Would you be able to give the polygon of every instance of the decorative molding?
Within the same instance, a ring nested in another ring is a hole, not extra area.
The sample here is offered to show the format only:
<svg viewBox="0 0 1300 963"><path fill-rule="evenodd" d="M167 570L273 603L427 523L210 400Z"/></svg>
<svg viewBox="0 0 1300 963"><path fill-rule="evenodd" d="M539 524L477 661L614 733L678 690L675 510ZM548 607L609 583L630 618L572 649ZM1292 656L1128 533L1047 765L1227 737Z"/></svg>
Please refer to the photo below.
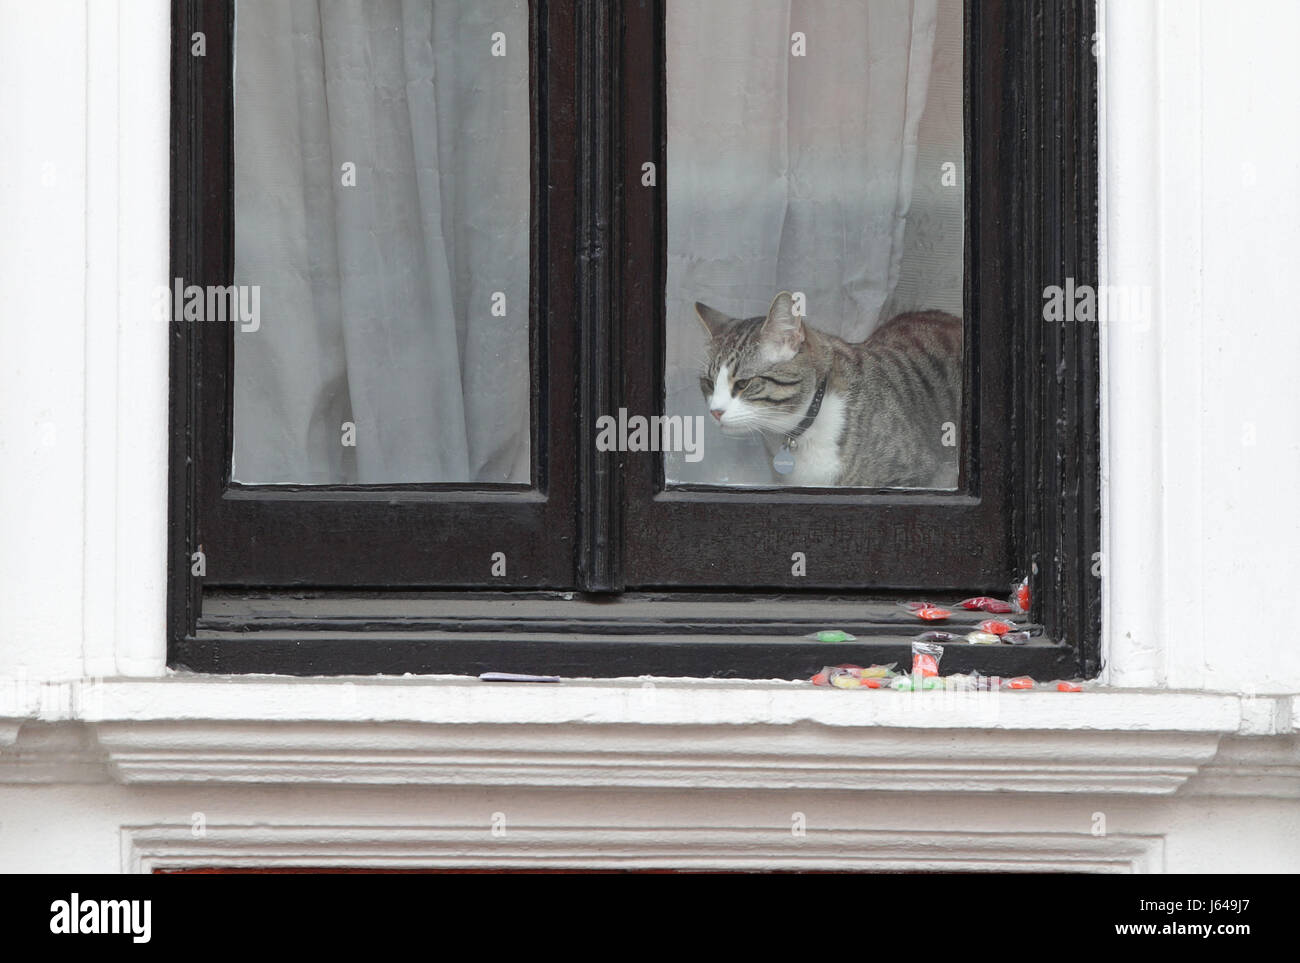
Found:
<svg viewBox="0 0 1300 963"><path fill-rule="evenodd" d="M592 788L1081 793L1172 794L1214 757L1218 741L1214 735L1189 733L1039 732L864 728L856 730L754 725L732 728L697 726L555 726L525 724L468 726L290 723L262 727L235 723L105 723L95 730L119 778L126 783L256 783L358 785L488 786Z"/></svg>
<svg viewBox="0 0 1300 963"><path fill-rule="evenodd" d="M110 782L112 778L104 752L96 740L93 731L85 725L28 722L13 726L14 739L6 739L10 724L0 724L0 784L78 784Z"/></svg>
<svg viewBox="0 0 1300 963"><path fill-rule="evenodd" d="M117 782L136 785L212 784L781 790L923 793L1019 792L1146 796L1191 793L1300 797L1295 697L1105 690L1080 693L848 693L783 682L659 679L575 681L546 686L488 685L469 679L240 679L93 680L12 692L0 701L0 782Z"/></svg>
<svg viewBox="0 0 1300 963"><path fill-rule="evenodd" d="M1242 796L1300 799L1300 736L1272 738L1228 737L1223 740L1214 759L1199 771L1182 791L1187 795Z"/></svg>
<svg viewBox="0 0 1300 963"><path fill-rule="evenodd" d="M199 836L189 824L123 826L121 833L122 871L131 873L202 867L260 868L333 867L388 869L670 869L704 871L752 871L795 870L849 871L1040 872L1150 873L1164 869L1164 837L1126 834L963 832L862 830L846 826L808 826L804 836L793 835L791 826L660 826L636 828L576 825L506 826L500 836L484 825L379 826L375 825L207 825Z"/></svg>

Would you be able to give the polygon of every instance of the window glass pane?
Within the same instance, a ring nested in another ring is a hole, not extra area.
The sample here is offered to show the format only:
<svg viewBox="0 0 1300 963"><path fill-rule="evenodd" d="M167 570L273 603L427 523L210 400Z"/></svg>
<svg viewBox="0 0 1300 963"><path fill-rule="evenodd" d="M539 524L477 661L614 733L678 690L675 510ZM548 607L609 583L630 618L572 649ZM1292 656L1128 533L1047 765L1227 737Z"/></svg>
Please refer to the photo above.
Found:
<svg viewBox="0 0 1300 963"><path fill-rule="evenodd" d="M236 19L235 112L235 282L252 321L241 317L235 333L233 478L244 483L346 484L444 482L526 483L530 480L529 271L530 132L527 0L410 0L386 2L239 2Z"/></svg>
<svg viewBox="0 0 1300 963"><path fill-rule="evenodd" d="M699 448L664 452L668 483L955 489L961 439L964 171L962 78L963 8L958 0L667 0L667 148L668 232L665 415L689 419L704 430Z"/></svg>

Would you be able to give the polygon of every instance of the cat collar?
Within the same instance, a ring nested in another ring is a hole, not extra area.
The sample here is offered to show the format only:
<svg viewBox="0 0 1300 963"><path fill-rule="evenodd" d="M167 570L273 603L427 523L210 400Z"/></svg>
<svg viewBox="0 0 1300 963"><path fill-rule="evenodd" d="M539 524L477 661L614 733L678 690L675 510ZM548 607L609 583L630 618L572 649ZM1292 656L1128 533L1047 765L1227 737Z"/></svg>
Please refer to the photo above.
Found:
<svg viewBox="0 0 1300 963"><path fill-rule="evenodd" d="M798 425L786 436L785 445L787 449L792 450L796 447L795 440L810 428L819 412L826 388L829 375L829 371L820 381L806 414Z"/></svg>

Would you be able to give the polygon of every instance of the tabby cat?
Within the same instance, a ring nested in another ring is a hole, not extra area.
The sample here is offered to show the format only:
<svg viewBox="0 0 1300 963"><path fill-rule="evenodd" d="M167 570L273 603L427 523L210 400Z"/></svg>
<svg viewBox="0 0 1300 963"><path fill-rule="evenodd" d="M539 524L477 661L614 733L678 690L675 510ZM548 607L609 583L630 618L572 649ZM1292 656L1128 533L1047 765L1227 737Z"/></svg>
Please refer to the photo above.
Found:
<svg viewBox="0 0 1300 963"><path fill-rule="evenodd" d="M710 337L708 358L700 386L712 416L728 436L760 432L773 460L775 482L792 486L952 489L957 486L962 377L962 325L959 319L936 310L898 315L875 330L863 343L850 343L812 327L794 314L792 295L784 291L776 296L766 317L734 319L698 302L695 308Z"/></svg>

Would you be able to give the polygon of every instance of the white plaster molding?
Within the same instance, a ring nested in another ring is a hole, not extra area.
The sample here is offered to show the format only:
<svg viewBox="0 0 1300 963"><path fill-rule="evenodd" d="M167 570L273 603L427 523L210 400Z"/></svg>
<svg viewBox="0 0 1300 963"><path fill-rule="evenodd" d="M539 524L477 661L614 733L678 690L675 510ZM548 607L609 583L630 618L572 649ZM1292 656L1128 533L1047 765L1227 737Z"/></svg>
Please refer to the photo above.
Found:
<svg viewBox="0 0 1300 963"><path fill-rule="evenodd" d="M1268 797L1300 799L1300 736L1271 738L1229 737L1222 741L1215 758L1198 772L1182 792L1189 795Z"/></svg>
<svg viewBox="0 0 1300 963"><path fill-rule="evenodd" d="M925 792L1016 792L1172 794L1215 756L1219 738L1211 734L963 730L749 725L742 727L599 725L447 725L303 723L253 727L236 723L176 724L102 723L94 729L119 779L127 783L240 783L677 789L814 790Z"/></svg>
<svg viewBox="0 0 1300 963"><path fill-rule="evenodd" d="M161 0L98 0L88 6L87 156L86 206L85 389L85 444L83 670L86 675L161 676L165 670L166 547L169 348L167 321L153 316L155 290L169 286L170 10Z"/></svg>
<svg viewBox="0 0 1300 963"><path fill-rule="evenodd" d="M491 868L512 869L608 869L926 871L1151 873L1164 868L1164 837L1151 835L1055 833L951 832L861 830L847 826L808 826L804 836L794 836L790 826L660 826L637 828L583 825L575 821L568 825L506 825L500 836L484 825L379 826L375 825L207 825L199 836L189 824L124 825L121 832L122 871L130 873L198 867L281 868L308 866L389 869Z"/></svg>
<svg viewBox="0 0 1300 963"><path fill-rule="evenodd" d="M74 688L61 704L67 716L43 715L46 719L67 718L95 722L409 722L443 724L561 723L719 726L817 724L829 727L896 727L914 729L1096 730L1102 732L1156 731L1225 734L1243 731L1243 702L1251 705L1249 733L1266 734L1269 723L1288 733L1294 726L1292 697L1116 689L1071 693L1051 691L976 693L847 692L810 686L807 682L657 678L572 680L550 685L487 684L468 677L385 678L175 677L163 680L105 680ZM8 716L0 687L0 718Z"/></svg>
<svg viewBox="0 0 1300 963"><path fill-rule="evenodd" d="M1159 330L1154 324L1122 324L1111 317L1106 297L1099 299L1103 353L1101 366L1103 553L1103 679L1114 684L1148 686L1164 684L1164 607L1151 604L1163 589L1164 502ZM1147 1L1104 4L1099 80L1102 135L1099 264L1102 282L1109 286L1154 286L1161 265L1160 171L1152 153L1151 137L1162 129L1156 7ZM1152 296L1152 318L1160 314L1159 292Z"/></svg>
<svg viewBox="0 0 1300 963"><path fill-rule="evenodd" d="M1217 767L1197 792L1230 785L1268 795L1300 795L1292 766L1296 698L1119 690L1078 693L846 693L798 683L676 679L582 680L547 686L490 685L463 678L321 680L244 678L115 680L89 685L40 686L38 692L0 688L0 719L84 727L89 741L81 746L72 736L38 745L21 735L0 757L0 781L32 781L40 753L63 753L49 773L78 761L86 770L75 781L108 777L127 784L214 784L491 786L829 790L919 792L1004 792L1166 795L1180 791L1209 766ZM1223 738L1238 736L1252 753L1219 754Z"/></svg>
<svg viewBox="0 0 1300 963"><path fill-rule="evenodd" d="M7 726L0 725L0 784L80 784L110 782L112 778L103 750L90 729L84 725L27 723L16 728L13 739L4 742Z"/></svg>

